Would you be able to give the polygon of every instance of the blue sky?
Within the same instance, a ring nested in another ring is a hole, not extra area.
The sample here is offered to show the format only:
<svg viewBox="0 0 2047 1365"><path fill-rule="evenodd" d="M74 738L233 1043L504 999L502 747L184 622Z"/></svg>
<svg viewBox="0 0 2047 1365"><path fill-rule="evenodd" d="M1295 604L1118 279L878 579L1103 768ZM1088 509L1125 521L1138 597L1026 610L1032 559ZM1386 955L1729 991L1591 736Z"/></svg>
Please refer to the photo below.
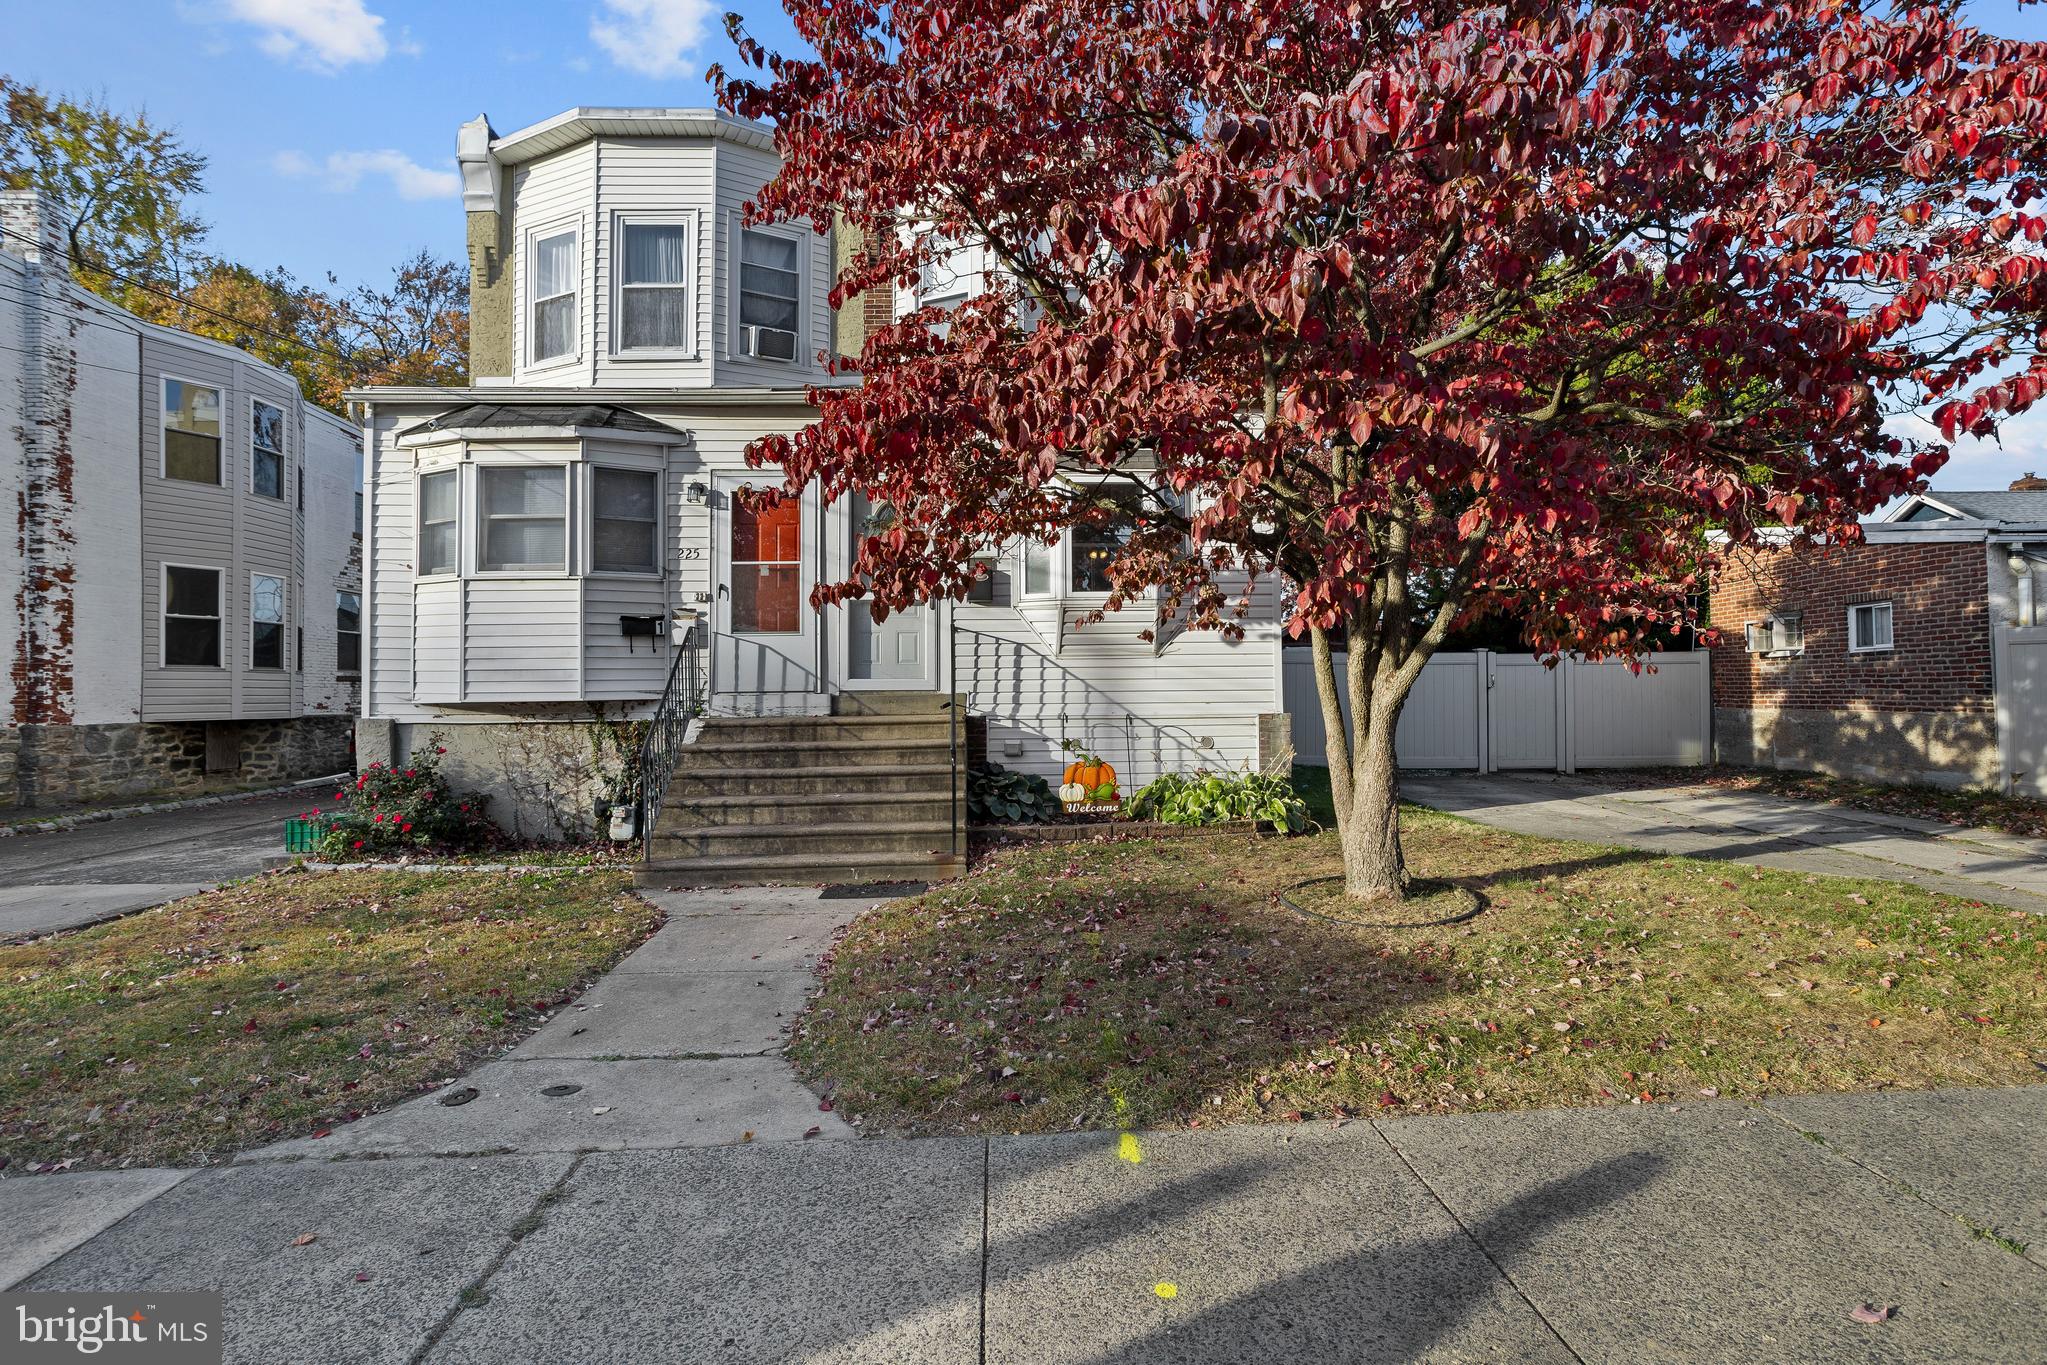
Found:
<svg viewBox="0 0 2047 1365"><path fill-rule="evenodd" d="M720 17L735 8L769 48L789 49L797 40L777 0L365 0L58 0L12 6L0 72L54 91L102 94L119 108L146 107L209 158L208 191L197 208L212 225L211 250L261 269L279 264L312 283L332 272L345 283L381 281L397 262L422 246L451 257L462 249L463 227L452 163L456 127L483 111L503 133L578 105L710 105L704 69L731 54ZM2002 447L1966 442L1935 482L1937 488L2001 487L2026 469L2047 473L2047 411L2037 410L2006 428ZM1970 10L1984 28L2009 37L2047 38L2047 6L1985 0Z"/></svg>

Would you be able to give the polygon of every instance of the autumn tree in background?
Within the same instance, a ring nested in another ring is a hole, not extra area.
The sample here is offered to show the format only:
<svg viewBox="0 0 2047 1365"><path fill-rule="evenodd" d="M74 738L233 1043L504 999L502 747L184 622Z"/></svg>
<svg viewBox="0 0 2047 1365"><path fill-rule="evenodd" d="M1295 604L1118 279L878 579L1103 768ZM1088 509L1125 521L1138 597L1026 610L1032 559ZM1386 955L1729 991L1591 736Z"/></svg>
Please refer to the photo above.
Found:
<svg viewBox="0 0 2047 1365"><path fill-rule="evenodd" d="M42 189L62 214L61 228L75 272L90 289L106 282L109 272L166 286L178 285L207 232L206 225L187 210L187 199L199 193L207 160L183 145L176 133L153 122L145 110L123 115L102 100L58 98L0 75L0 187Z"/></svg>
<svg viewBox="0 0 2047 1365"><path fill-rule="evenodd" d="M188 207L202 191L206 160L142 111L121 114L102 100L60 98L0 76L0 187L41 189L57 208L74 278L82 285L143 318L235 345L294 375L308 399L339 413L346 389L386 384L462 384L467 380L468 307L466 266L420 252L394 269L388 287L344 287L330 273L324 289L301 283L282 268L263 273L204 251L205 226Z"/></svg>
<svg viewBox="0 0 2047 1365"><path fill-rule="evenodd" d="M872 246L839 276L834 298L915 279L935 248L915 224L994 250L1008 281L946 317L918 313L867 338L858 389L822 391L814 426L755 448L787 481L892 503L900 519L820 601L870 594L879 610L966 591L976 552L1104 516L1074 473L1126 473L1161 495L1112 572L1118 606L1159 585L1195 627L1229 628L1244 569L1291 585L1291 628L1312 638L1350 894L1397 897L1406 882L1397 829L1395 725L1422 667L1453 626L1486 614L1521 620L1531 649L1631 655L1693 614L1717 530L1738 546L1780 529L1835 537L1942 465L1945 444L1892 434L1886 415L1924 407L1946 435L1986 435L2040 398L2047 48L1974 32L1951 0L1906 10L1837 3L1436 4L1076 0L784 0L811 54L771 57L729 20L752 78L716 74L726 107L774 123L785 166L753 207L761 217L843 219ZM1346 673L1331 663L1336 629L1348 640Z"/></svg>

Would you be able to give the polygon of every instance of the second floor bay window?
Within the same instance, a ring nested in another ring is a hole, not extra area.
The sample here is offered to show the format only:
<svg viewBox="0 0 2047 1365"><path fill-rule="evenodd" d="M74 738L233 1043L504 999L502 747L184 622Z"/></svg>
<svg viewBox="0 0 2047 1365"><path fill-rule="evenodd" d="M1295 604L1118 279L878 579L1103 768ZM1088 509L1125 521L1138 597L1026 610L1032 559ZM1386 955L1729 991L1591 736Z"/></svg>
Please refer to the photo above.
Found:
<svg viewBox="0 0 2047 1365"><path fill-rule="evenodd" d="M222 484L222 392L217 388L168 377L162 379L161 472L166 479L217 485Z"/></svg>
<svg viewBox="0 0 2047 1365"><path fill-rule="evenodd" d="M795 237L754 229L743 229L740 234L740 272L738 308L738 351L744 356L785 361L797 360L802 305L800 264L803 254L801 241Z"/></svg>
<svg viewBox="0 0 2047 1365"><path fill-rule="evenodd" d="M619 249L618 325L617 348L623 352L680 352L689 349L687 229L678 223L638 223L621 221L617 237Z"/></svg>
<svg viewBox="0 0 2047 1365"><path fill-rule="evenodd" d="M566 570L567 540L566 470L560 466L538 467L492 466L479 469L481 490L478 564L485 572L558 573Z"/></svg>
<svg viewBox="0 0 2047 1365"><path fill-rule="evenodd" d="M258 495L275 499L284 498L284 412L280 407L259 399L251 399L252 491Z"/></svg>
<svg viewBox="0 0 2047 1365"><path fill-rule="evenodd" d="M532 238L529 254L531 266L529 344L531 364L572 357L576 351L577 316L576 293L578 270L577 232L571 229Z"/></svg>

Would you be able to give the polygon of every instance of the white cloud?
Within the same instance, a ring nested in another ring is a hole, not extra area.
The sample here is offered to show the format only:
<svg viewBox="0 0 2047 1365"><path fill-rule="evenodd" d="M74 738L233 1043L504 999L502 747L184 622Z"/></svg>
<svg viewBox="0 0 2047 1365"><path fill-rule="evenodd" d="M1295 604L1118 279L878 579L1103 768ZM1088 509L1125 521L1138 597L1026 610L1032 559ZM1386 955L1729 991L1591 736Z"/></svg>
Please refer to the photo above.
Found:
<svg viewBox="0 0 2047 1365"><path fill-rule="evenodd" d="M682 78L694 74L696 67L690 56L704 40L713 8L708 0L603 0L604 13L592 15L590 38L621 67L647 76Z"/></svg>
<svg viewBox="0 0 2047 1365"><path fill-rule="evenodd" d="M333 152L320 162L297 150L282 151L273 157L272 166L279 174L295 178L324 177L329 192L347 192L355 190L366 176L387 177L401 198L413 201L453 197L461 190L457 172L423 166L395 148Z"/></svg>
<svg viewBox="0 0 2047 1365"><path fill-rule="evenodd" d="M226 16L260 29L258 44L264 52L278 59L294 61L317 70L330 71L352 64L373 64L384 59L392 48L383 32L384 18L365 10L363 0L225 0ZM401 41L412 47L408 36Z"/></svg>

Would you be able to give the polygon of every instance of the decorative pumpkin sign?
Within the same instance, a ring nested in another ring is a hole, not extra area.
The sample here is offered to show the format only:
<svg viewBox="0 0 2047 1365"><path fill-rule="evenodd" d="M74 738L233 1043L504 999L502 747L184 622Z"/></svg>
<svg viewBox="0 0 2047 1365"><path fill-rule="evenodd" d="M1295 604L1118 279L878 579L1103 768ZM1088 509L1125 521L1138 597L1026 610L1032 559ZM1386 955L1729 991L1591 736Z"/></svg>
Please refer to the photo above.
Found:
<svg viewBox="0 0 2047 1365"><path fill-rule="evenodd" d="M1093 755L1082 755L1078 760L1068 765L1064 771L1064 781L1059 790L1060 798L1070 812L1080 807L1098 810L1103 806L1113 810L1120 802L1115 771L1112 765Z"/></svg>

